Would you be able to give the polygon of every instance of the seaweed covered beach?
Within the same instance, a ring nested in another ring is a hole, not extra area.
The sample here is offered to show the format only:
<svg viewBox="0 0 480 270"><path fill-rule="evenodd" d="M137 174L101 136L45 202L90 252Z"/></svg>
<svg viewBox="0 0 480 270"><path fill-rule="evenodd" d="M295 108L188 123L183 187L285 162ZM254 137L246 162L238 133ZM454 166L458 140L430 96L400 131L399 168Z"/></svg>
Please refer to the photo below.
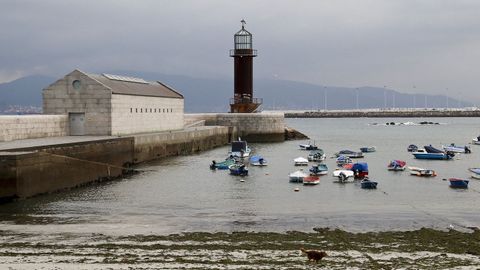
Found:
<svg viewBox="0 0 480 270"><path fill-rule="evenodd" d="M4 268L19 269L480 269L480 230L472 229L469 233L452 230L442 231L424 228L414 231L353 233L335 229L316 229L312 232L295 232L277 233L257 232L209 233L197 232L166 235L140 235L114 236L102 234L56 234L44 235L1 231L0 252L0 260ZM310 262L299 252L301 247L326 251L328 255L317 264Z"/></svg>

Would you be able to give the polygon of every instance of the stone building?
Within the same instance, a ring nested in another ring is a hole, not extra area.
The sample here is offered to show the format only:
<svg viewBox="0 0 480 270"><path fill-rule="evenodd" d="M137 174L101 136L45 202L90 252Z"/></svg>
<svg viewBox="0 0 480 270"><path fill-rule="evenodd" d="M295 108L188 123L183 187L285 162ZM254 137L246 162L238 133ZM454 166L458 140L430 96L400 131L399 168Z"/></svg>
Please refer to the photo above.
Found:
<svg viewBox="0 0 480 270"><path fill-rule="evenodd" d="M43 90L43 114L59 114L68 115L69 135L122 135L183 129L184 117L184 99L182 95L170 87L160 82L148 82L142 79L108 74L90 74L77 70L75 70Z"/></svg>

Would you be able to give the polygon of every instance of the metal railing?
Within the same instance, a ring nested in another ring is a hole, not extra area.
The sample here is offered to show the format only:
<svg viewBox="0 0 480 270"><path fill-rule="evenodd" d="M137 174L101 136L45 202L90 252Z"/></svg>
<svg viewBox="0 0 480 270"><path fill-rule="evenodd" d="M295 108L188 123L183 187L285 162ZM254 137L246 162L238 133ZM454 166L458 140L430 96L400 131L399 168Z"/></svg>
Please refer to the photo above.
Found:
<svg viewBox="0 0 480 270"><path fill-rule="evenodd" d="M253 56L253 57L257 56L257 50L255 49L231 49L230 51L230 55L231 57L236 56Z"/></svg>
<svg viewBox="0 0 480 270"><path fill-rule="evenodd" d="M230 105L237 104L251 104L249 103L258 104L263 104L263 98L249 98L245 97L243 98L231 98L230 101Z"/></svg>

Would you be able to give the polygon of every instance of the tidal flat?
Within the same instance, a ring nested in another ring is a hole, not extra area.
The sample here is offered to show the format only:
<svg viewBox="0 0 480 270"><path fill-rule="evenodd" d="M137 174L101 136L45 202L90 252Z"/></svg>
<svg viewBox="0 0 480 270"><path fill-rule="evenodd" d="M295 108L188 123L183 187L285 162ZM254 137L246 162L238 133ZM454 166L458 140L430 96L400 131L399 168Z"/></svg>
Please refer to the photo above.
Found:
<svg viewBox="0 0 480 270"><path fill-rule="evenodd" d="M480 230L473 228L467 233L454 230L443 231L425 228L412 231L396 231L353 233L337 229L319 228L311 232L302 232L294 231L282 233L254 232L211 233L203 232L194 232L166 235L139 235L117 236L101 234L54 234L46 235L0 231L0 259L5 267L13 269L203 269L480 269ZM299 252L301 247L326 251L328 255L317 264L307 262L306 257Z"/></svg>

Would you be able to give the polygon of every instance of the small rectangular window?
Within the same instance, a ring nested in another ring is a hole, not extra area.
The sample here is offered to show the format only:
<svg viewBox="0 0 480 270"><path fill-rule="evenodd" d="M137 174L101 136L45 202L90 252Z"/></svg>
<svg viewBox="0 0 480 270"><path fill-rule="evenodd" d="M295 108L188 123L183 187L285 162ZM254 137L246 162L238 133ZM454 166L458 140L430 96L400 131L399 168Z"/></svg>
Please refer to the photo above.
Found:
<svg viewBox="0 0 480 270"><path fill-rule="evenodd" d="M137 109L136 107L135 112L138 113L138 108Z"/></svg>
<svg viewBox="0 0 480 270"><path fill-rule="evenodd" d="M144 112L143 111L142 107L140 110L140 113Z"/></svg>
<svg viewBox="0 0 480 270"><path fill-rule="evenodd" d="M163 113L165 113L165 109L163 109Z"/></svg>
<svg viewBox="0 0 480 270"><path fill-rule="evenodd" d="M130 113L133 113L133 108L130 108Z"/></svg>
<svg viewBox="0 0 480 270"><path fill-rule="evenodd" d="M152 113L152 108L150 108L150 113Z"/></svg>
<svg viewBox="0 0 480 270"><path fill-rule="evenodd" d="M157 109L155 107L154 112L155 114L157 110Z"/></svg>

